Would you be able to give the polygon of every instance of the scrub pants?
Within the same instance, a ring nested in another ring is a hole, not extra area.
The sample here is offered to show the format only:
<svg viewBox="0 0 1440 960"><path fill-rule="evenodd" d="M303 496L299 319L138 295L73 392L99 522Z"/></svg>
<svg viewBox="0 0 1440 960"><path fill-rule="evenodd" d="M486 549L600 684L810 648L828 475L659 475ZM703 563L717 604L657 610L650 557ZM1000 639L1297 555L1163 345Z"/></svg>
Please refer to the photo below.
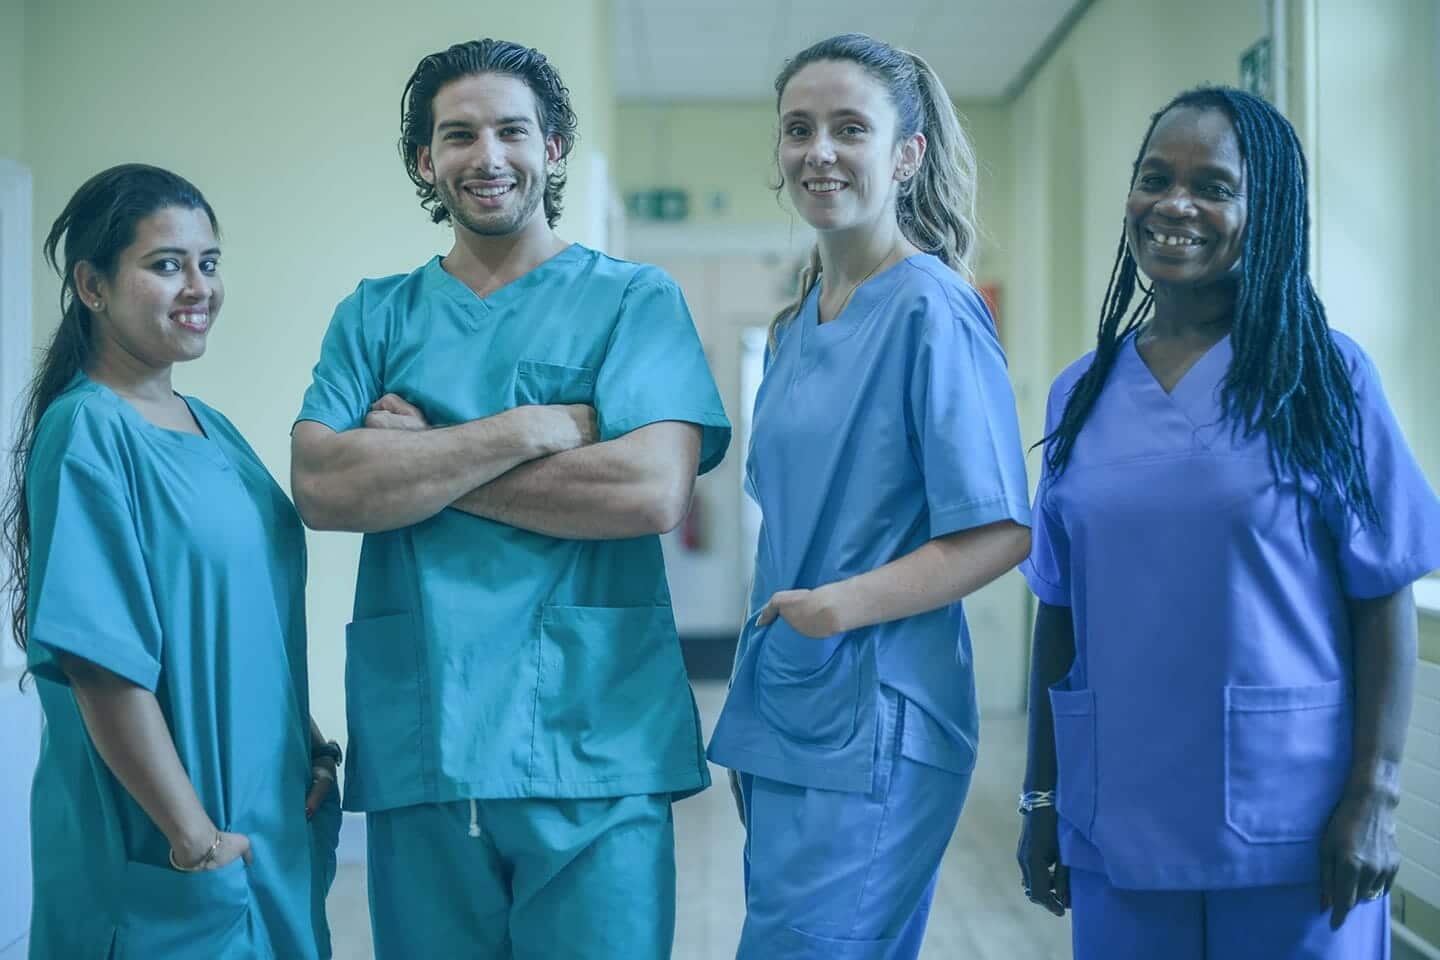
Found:
<svg viewBox="0 0 1440 960"><path fill-rule="evenodd" d="M736 960L915 960L919 955L941 860L956 827L970 783L970 775L953 773L903 756L900 749L906 703L898 693L882 687L880 731L873 788L868 794L805 788L751 775L740 776L747 823L746 866L746 915Z"/></svg>
<svg viewBox="0 0 1440 960"><path fill-rule="evenodd" d="M1310 960L1390 960L1389 896L1356 905L1338 932L1329 930L1329 911L1321 911L1319 884L1239 888L1210 891L1123 890L1112 887L1103 875L1089 871L1071 870L1071 892L1074 960Z"/></svg>
<svg viewBox="0 0 1440 960"><path fill-rule="evenodd" d="M667 960L673 942L675 903L674 836L669 794L581 800L529 799L465 801L413 806L367 814L369 899L376 960L433 960L452 957L470 960Z"/></svg>

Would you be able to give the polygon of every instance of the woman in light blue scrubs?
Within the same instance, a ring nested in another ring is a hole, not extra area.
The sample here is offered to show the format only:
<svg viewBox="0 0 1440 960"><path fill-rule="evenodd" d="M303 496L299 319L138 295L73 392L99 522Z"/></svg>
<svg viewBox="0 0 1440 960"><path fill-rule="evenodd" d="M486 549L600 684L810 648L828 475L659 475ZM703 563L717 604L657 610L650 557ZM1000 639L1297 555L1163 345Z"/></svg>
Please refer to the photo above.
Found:
<svg viewBox="0 0 1440 960"><path fill-rule="evenodd" d="M289 500L228 419L199 401L171 390L172 365L200 357L223 300L215 215L196 187L171 172L127 164L97 174L76 192L49 232L44 253L62 278L62 318L27 397L3 529L13 568L14 629L34 677L46 719L31 803L34 895L30 949L35 960L328 958L323 899L333 873L340 814L333 784L339 747L324 742L309 717L304 598L305 550L302 527Z"/></svg>
<svg viewBox="0 0 1440 960"><path fill-rule="evenodd" d="M1123 236L1094 351L1063 372L1051 389L1032 555L1023 568L1040 605L1034 632L1030 740L1018 858L1026 895L1058 916L1071 909L1077 959L1245 960L1389 957L1389 888L1398 868L1394 810L1417 651L1412 582L1440 564L1440 506L1388 408L1374 364L1354 341L1332 329L1308 277L1305 159L1289 122L1264 100L1239 91L1209 87L1183 94L1154 117L1133 167Z"/></svg>
<svg viewBox="0 0 1440 960"><path fill-rule="evenodd" d="M776 317L756 405L746 484L763 514L749 618L742 633L731 689L710 745L710 758L733 771L747 831L746 918L738 953L741 958L913 958L918 955L939 865L967 793L978 731L970 642L959 600L1020 562L1029 547L1029 505L1014 400L992 318L967 278L974 240L975 161L943 85L922 59L865 36L845 35L818 43L789 61L776 82L780 120L778 164L786 194L819 236L799 301Z"/></svg>

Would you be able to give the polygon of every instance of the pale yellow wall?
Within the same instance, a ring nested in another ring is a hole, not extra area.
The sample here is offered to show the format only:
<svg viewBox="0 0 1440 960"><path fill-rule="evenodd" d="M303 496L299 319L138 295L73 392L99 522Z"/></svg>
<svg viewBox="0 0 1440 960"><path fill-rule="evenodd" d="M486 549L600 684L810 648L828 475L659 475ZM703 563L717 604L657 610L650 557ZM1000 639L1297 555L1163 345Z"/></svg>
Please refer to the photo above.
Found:
<svg viewBox="0 0 1440 960"><path fill-rule="evenodd" d="M24 0L0 0L0 158L17 159L20 155L23 136L22 117L24 83L23 75L25 20Z"/></svg>
<svg viewBox="0 0 1440 960"><path fill-rule="evenodd" d="M1356 338L1376 361L1393 409L1433 486L1440 485L1440 327L1436 317L1440 299L1440 233L1436 227L1440 206L1440 7L1433 0L1322 0L1314 5L1315 119L1310 161L1315 174L1316 267L1318 287L1332 324Z"/></svg>
<svg viewBox="0 0 1440 960"><path fill-rule="evenodd" d="M589 118L613 102L596 35L609 32L593 3L491 6L480 16L470 0L430 0L423 8L379 0L314 5L262 0L238 4L178 5L149 0L118 4L102 0L27 0L24 157L34 172L36 246L72 191L88 176L113 163L142 160L172 168L197 182L216 208L224 232L226 303L205 358L176 370L177 387L217 406L235 422L283 484L288 485L288 434L333 307L363 277L408 271L451 243L448 229L432 226L418 206L397 154L399 102L403 84L420 56L486 33L535 45L551 56L573 93L584 144ZM312 680L316 715L329 733L343 734L342 682L343 626L349 618L359 537L311 534L309 598ZM590 195L586 147L574 158L561 233L582 241ZM48 337L57 313L57 284L37 266L35 331L39 342Z"/></svg>
<svg viewBox="0 0 1440 960"><path fill-rule="evenodd" d="M788 202L771 188L778 174L774 163L777 123L773 99L746 101L629 101L619 104L616 178L622 192L661 187L687 190L691 199L691 224L788 227L799 223ZM979 156L981 176L979 191L980 218L983 225L1006 221L1010 195L1009 112L1003 105L980 102L959 102L957 106ZM989 232L982 239L977 267L983 280L1003 255ZM717 208L711 201L717 193L724 196L724 207Z"/></svg>
<svg viewBox="0 0 1440 960"><path fill-rule="evenodd" d="M705 224L788 225L793 213L779 202L770 187L776 174L774 163L776 116L772 99L749 101L721 102L676 101L672 102L622 101L617 112L617 180L623 194L637 189L676 188L688 191L691 198L691 222ZM717 211L709 202L714 194L724 194L725 209Z"/></svg>

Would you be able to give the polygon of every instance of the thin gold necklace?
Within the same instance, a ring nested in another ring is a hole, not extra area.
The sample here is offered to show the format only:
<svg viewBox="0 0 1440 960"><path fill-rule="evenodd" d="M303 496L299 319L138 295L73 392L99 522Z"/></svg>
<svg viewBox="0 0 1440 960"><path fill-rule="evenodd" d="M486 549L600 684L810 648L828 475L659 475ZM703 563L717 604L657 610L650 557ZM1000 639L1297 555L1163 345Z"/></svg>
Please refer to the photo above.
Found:
<svg viewBox="0 0 1440 960"><path fill-rule="evenodd" d="M851 286L844 299L830 319L833 321L841 315L860 285L872 277L897 249L899 241L895 241L882 257L865 276ZM817 303L817 318L818 316L818 301Z"/></svg>

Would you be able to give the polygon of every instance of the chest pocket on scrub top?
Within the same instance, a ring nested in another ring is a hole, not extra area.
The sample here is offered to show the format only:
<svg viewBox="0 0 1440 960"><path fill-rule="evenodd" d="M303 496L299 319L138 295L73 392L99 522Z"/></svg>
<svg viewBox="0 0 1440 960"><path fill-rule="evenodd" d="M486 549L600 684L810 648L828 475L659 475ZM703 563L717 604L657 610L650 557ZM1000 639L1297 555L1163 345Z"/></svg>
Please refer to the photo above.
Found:
<svg viewBox="0 0 1440 960"><path fill-rule="evenodd" d="M514 405L585 404L593 403L596 374L591 368L534 360L519 360L516 366L514 382Z"/></svg>

